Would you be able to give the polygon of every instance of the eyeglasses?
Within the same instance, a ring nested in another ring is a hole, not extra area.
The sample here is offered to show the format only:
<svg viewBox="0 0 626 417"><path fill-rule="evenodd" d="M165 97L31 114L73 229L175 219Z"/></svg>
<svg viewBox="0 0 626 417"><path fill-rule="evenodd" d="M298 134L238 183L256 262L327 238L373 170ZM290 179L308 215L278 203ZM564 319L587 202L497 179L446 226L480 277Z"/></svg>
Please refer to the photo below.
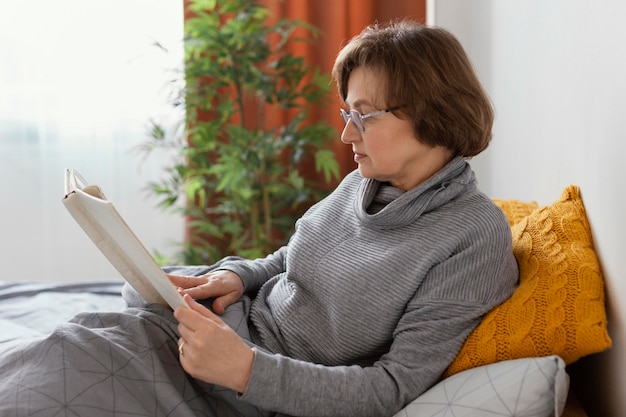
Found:
<svg viewBox="0 0 626 417"><path fill-rule="evenodd" d="M397 106L383 110L377 111L365 114L361 114L358 110L353 109L348 112L344 109L340 109L340 111L342 118L346 124L351 120L357 128L360 133L364 133L365 129L364 120L368 118L372 117L400 109L403 106Z"/></svg>

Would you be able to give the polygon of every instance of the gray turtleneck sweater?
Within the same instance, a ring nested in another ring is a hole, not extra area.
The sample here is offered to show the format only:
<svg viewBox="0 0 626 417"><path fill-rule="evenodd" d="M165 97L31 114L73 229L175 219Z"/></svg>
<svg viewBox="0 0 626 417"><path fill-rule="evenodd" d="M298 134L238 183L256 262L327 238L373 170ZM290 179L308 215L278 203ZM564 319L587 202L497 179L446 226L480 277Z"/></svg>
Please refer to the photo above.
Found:
<svg viewBox="0 0 626 417"><path fill-rule="evenodd" d="M250 261L227 261L220 267L240 274L247 293L256 294L250 314L252 340L258 346L249 383L240 399L264 409L297 416L390 416L434 384L455 356L466 338L484 314L511 295L518 278L517 264L512 253L510 228L502 212L476 187L474 174L465 160L459 156L427 181L406 192L371 179L363 179L356 171L348 175L331 195L312 207L297 223L295 232L288 244L266 258Z"/></svg>

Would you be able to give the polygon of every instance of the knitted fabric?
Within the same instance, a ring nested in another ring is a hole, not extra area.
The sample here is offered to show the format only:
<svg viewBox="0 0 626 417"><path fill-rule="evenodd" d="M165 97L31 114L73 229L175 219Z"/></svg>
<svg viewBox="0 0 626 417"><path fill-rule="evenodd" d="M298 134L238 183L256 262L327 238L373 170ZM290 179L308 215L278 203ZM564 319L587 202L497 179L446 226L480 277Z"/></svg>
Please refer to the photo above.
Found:
<svg viewBox="0 0 626 417"><path fill-rule="evenodd" d="M512 296L489 313L469 336L456 359L445 372L446 376L474 367L503 360L537 356L560 355L568 365L585 355L599 352L611 346L604 304L604 285L600 265L594 250L590 228L578 187L569 185L563 192L560 200L548 206L536 210L512 226L513 250L520 268L520 284ZM498 204L502 208L513 207L513 217L523 206L519 204Z"/></svg>
<svg viewBox="0 0 626 417"><path fill-rule="evenodd" d="M525 202L517 200L513 200L493 199L493 202L504 212L511 227L532 213L536 209L538 208L538 204L535 202Z"/></svg>
<svg viewBox="0 0 626 417"><path fill-rule="evenodd" d="M221 267L236 272L241 278L248 293L256 292L250 312L252 342L258 345L247 389L239 398L263 409L290 415L341 416L390 416L433 385L456 355L467 336L485 314L512 294L518 278L517 264L512 252L510 228L503 213L483 194L476 189L474 174L465 160L458 156L431 178L405 193L392 189L390 184L362 178L356 171L348 175L333 193L310 209L298 222L289 244L268 257L251 261L242 260L225 263Z"/></svg>

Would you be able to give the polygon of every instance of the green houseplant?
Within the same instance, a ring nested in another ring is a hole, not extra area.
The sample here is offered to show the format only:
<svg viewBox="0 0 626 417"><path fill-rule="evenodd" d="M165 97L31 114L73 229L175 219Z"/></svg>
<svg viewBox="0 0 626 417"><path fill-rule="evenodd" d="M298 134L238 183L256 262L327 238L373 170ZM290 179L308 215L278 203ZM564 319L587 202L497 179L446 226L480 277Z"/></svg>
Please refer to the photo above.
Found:
<svg viewBox="0 0 626 417"><path fill-rule="evenodd" d="M322 104L328 99L330 80L316 69L309 68L304 60L290 52L289 43L306 41L295 34L302 30L314 36L315 28L302 22L282 19L270 24L268 9L253 0L192 0L186 3L191 16L185 22L185 44L184 82L175 93L174 106L185 108L185 127L170 134L156 122L152 125L150 137L142 149L148 152L160 147L176 148L177 159L166 171L165 178L149 185L152 192L159 196L161 207L180 207L188 220L189 236L183 244L181 263L207 264L227 254L251 257L263 256L282 245L290 235L295 220L309 205L323 196L331 183L339 177L339 166L327 143L336 136L336 131L322 122L311 123L308 118L311 107Z"/></svg>

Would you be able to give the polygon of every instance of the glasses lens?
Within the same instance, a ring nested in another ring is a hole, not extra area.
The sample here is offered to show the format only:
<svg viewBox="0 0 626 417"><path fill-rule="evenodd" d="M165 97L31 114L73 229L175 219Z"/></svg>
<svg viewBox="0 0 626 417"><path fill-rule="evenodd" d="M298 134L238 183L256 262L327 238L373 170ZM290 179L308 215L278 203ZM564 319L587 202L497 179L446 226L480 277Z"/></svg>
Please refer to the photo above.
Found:
<svg viewBox="0 0 626 417"><path fill-rule="evenodd" d="M350 119L350 117L348 113L343 109L340 109L340 113L342 118L346 124L347 124Z"/></svg>
<svg viewBox="0 0 626 417"><path fill-rule="evenodd" d="M350 118L361 133L363 133L365 129L363 128L365 127L363 121L361 113L360 113L356 110L351 110L350 113Z"/></svg>
<svg viewBox="0 0 626 417"><path fill-rule="evenodd" d="M356 127L359 132L364 133L364 125L363 120L360 113L356 110L351 110L348 114L344 109L340 109L340 113L343 119L346 124L350 121L352 121Z"/></svg>

